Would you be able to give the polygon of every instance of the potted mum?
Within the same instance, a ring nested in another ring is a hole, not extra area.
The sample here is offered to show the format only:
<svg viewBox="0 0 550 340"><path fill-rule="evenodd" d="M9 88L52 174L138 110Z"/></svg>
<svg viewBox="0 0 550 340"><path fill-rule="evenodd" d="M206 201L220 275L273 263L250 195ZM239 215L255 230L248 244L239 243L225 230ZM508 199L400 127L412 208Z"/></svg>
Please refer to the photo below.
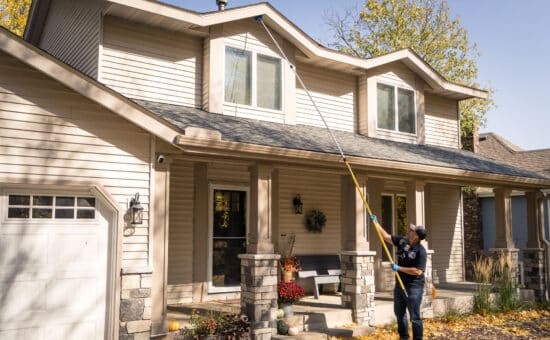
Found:
<svg viewBox="0 0 550 340"><path fill-rule="evenodd" d="M283 282L287 282L292 281L293 275L294 273L299 271L301 270L301 266L300 261L295 257L297 256L288 256L290 257L282 258L280 261L281 266L282 270L282 278Z"/></svg>
<svg viewBox="0 0 550 340"><path fill-rule="evenodd" d="M288 282L279 282L277 287L278 295L278 301L280 308L282 308L284 312L284 316L287 317L293 315L293 310L292 305L298 301L306 295L302 287L292 280Z"/></svg>

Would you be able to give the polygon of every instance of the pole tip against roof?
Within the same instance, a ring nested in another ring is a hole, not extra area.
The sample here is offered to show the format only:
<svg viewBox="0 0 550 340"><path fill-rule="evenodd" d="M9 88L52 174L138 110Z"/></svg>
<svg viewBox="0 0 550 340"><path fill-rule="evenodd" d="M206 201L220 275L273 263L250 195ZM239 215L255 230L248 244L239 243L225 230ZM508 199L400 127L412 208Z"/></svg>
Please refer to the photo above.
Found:
<svg viewBox="0 0 550 340"><path fill-rule="evenodd" d="M216 0L216 1L218 8L219 11L223 11L225 8L227 4L228 0Z"/></svg>

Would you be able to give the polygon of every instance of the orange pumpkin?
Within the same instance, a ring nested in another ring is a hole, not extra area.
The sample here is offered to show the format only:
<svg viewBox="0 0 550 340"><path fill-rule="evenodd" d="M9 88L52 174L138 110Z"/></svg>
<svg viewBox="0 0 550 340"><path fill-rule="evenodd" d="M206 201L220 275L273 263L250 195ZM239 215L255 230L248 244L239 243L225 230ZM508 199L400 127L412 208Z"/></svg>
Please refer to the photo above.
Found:
<svg viewBox="0 0 550 340"><path fill-rule="evenodd" d="M169 331L178 331L180 329L180 325L178 321L169 321L168 326Z"/></svg>

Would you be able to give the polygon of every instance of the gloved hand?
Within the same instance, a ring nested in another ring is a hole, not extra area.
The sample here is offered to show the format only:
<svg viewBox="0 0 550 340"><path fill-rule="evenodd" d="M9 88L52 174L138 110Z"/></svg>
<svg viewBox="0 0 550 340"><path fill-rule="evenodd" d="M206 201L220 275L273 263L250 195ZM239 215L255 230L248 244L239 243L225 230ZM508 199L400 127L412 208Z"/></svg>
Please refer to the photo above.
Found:
<svg viewBox="0 0 550 340"><path fill-rule="evenodd" d="M369 217L371 221L375 224L379 224L378 220L377 219L376 215L372 214L370 214Z"/></svg>
<svg viewBox="0 0 550 340"><path fill-rule="evenodd" d="M391 263L391 269L394 271L398 271L400 270L400 266L396 265L398 264L393 263L392 265Z"/></svg>

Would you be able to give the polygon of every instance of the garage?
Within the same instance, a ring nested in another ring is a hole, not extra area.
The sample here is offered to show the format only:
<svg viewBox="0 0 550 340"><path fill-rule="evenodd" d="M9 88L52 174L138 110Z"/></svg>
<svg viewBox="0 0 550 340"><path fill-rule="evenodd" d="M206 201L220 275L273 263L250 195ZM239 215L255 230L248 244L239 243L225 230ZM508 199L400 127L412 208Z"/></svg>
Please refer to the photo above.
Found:
<svg viewBox="0 0 550 340"><path fill-rule="evenodd" d="M0 230L0 339L104 339L106 332L106 320L108 313L107 297L109 257L108 253L110 221L100 200L88 191L83 192L14 190L4 190L1 197Z"/></svg>

